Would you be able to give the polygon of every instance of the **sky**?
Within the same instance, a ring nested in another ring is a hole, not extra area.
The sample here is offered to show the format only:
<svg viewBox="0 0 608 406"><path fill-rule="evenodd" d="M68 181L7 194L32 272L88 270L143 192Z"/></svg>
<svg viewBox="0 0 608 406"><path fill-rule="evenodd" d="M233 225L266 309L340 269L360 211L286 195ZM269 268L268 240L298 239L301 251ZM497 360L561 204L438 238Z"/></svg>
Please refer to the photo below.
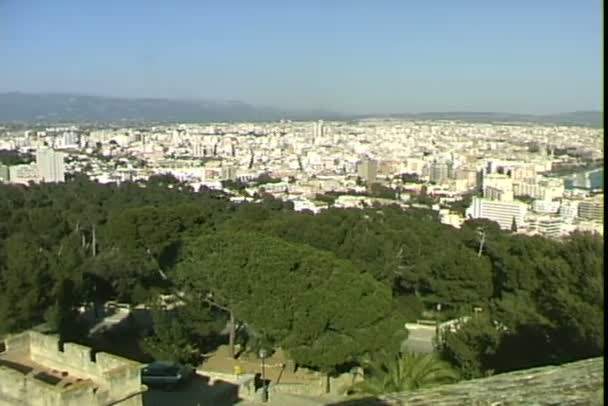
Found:
<svg viewBox="0 0 608 406"><path fill-rule="evenodd" d="M538 114L603 109L603 25L601 0L393 0L71 0L0 0L0 92L15 91L34 93L59 92L136 98L149 97L180 99L232 100L290 110L328 110L347 113L405 113L449 111L485 111Z"/></svg>

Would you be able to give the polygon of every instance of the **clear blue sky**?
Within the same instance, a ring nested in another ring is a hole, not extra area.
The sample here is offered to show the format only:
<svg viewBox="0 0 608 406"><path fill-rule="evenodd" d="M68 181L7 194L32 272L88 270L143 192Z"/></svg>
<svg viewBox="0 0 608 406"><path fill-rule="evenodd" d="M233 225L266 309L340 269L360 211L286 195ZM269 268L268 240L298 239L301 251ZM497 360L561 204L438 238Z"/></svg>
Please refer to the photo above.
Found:
<svg viewBox="0 0 608 406"><path fill-rule="evenodd" d="M0 91L47 92L67 92L132 97L157 97L232 100L290 109L329 109L342 112L492 111L538 113L602 109L602 83L603 33L601 0L248 0L0 0Z"/></svg>

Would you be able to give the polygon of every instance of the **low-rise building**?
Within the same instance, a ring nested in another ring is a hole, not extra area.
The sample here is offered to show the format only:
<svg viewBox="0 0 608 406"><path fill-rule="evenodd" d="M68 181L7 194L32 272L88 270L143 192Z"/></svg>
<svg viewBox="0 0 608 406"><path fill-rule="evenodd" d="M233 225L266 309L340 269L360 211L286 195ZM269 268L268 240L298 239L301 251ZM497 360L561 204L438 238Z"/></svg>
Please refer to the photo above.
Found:
<svg viewBox="0 0 608 406"><path fill-rule="evenodd" d="M522 202L516 201L496 201L477 197L473 197L471 205L465 212L467 218L475 219L479 219L483 218L497 222L502 230L510 230L514 222L518 228L526 224L524 218L528 210L528 206Z"/></svg>
<svg viewBox="0 0 608 406"><path fill-rule="evenodd" d="M36 182L39 180L38 173L38 169L36 163L32 163L28 164L24 164L14 165L9 167L9 178L11 183L24 184L26 185L30 182Z"/></svg>
<svg viewBox="0 0 608 406"><path fill-rule="evenodd" d="M578 208L578 216L582 219L603 222L604 218L604 206L603 195L599 196L589 201L583 201L579 203Z"/></svg>
<svg viewBox="0 0 608 406"><path fill-rule="evenodd" d="M539 234L545 237L550 238L559 238L562 233L562 222L559 217L549 216L530 215L526 218L527 226L528 230L535 234Z"/></svg>

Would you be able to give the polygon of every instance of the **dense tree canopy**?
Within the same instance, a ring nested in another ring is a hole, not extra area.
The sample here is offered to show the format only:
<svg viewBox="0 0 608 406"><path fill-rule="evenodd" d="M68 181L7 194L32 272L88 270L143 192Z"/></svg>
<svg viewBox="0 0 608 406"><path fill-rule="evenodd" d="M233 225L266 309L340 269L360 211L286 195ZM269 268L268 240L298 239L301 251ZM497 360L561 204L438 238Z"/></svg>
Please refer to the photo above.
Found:
<svg viewBox="0 0 608 406"><path fill-rule="evenodd" d="M229 233L223 232L199 238L190 248L186 259L177 271L187 291L202 295L212 292L215 297L223 298L225 304L234 310L238 318L246 320L253 330L264 336L269 343L287 349L298 363L328 370L343 363L355 361L358 356L387 347L397 349L404 336L403 321L395 311L390 289L355 267L350 262L338 259L333 254L304 245L291 243L262 234L245 232Z"/></svg>
<svg viewBox="0 0 608 406"><path fill-rule="evenodd" d="M199 305L209 298L232 310L237 318L257 339L288 351L300 363L328 371L398 341L405 319L414 320L441 303L443 319L471 315L474 306L482 309L482 318L447 337L441 353L466 376L479 376L487 373L603 355L604 255L602 236L577 233L561 241L503 233L494 222L468 220L460 231L439 223L431 210L371 207L363 210L331 208L319 214L293 212L293 206L263 195L258 203L232 204L223 193L209 190L196 191L168 175L154 176L147 182L125 182L119 185L101 185L77 174L65 183L24 186L0 184L0 332L15 332L46 321L67 337L73 329L69 322L80 305L113 299L136 303L153 300L160 293L178 293ZM202 344L204 319L181 329L173 329L171 320L158 316L156 339L149 342L162 352L163 344L174 339ZM171 317L190 320L190 315L179 313Z"/></svg>

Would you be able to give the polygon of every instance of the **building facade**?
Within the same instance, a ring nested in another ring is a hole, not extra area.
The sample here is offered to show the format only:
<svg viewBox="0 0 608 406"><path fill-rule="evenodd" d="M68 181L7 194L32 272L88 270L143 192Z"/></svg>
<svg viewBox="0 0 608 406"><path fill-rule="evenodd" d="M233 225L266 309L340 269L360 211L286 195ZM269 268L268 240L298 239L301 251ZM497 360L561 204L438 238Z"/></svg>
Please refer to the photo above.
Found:
<svg viewBox="0 0 608 406"><path fill-rule="evenodd" d="M65 169L64 160L65 154L61 153L49 148L38 148L36 155L36 161L39 181L44 182L65 182Z"/></svg>
<svg viewBox="0 0 608 406"><path fill-rule="evenodd" d="M514 222L517 227L525 226L525 219L528 209L527 205L518 201L496 201L477 197L473 197L471 205L465 212L466 217L472 219L486 219L497 222L502 230L510 230Z"/></svg>

